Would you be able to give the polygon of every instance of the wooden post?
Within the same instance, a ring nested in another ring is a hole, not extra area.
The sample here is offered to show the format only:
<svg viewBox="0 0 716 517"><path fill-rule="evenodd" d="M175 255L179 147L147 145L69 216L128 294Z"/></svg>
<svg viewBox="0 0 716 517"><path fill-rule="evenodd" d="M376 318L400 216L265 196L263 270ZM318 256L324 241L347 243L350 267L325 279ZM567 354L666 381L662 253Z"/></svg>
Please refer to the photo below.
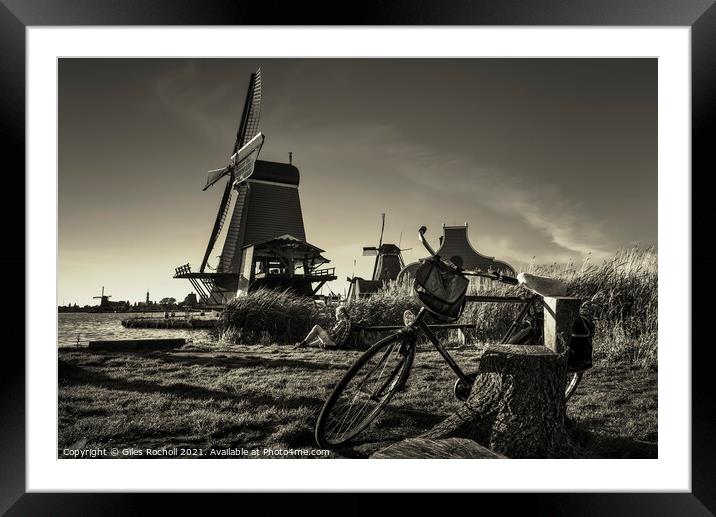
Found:
<svg viewBox="0 0 716 517"><path fill-rule="evenodd" d="M566 351L571 337L575 320L578 316L581 303L581 299L572 297L544 297L544 345L555 353L560 354Z"/></svg>
<svg viewBox="0 0 716 517"><path fill-rule="evenodd" d="M466 337L464 332L462 328L458 328L457 331L457 338L458 342L462 345L466 345Z"/></svg>

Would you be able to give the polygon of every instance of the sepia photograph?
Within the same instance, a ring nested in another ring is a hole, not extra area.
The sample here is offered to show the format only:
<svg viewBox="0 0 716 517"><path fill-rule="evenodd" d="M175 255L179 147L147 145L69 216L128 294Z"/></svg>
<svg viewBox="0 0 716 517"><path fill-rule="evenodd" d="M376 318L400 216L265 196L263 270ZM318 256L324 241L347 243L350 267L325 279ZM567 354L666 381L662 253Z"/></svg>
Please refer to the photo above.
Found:
<svg viewBox="0 0 716 517"><path fill-rule="evenodd" d="M58 58L57 459L503 459L507 458L658 459L658 59L654 58Z"/></svg>

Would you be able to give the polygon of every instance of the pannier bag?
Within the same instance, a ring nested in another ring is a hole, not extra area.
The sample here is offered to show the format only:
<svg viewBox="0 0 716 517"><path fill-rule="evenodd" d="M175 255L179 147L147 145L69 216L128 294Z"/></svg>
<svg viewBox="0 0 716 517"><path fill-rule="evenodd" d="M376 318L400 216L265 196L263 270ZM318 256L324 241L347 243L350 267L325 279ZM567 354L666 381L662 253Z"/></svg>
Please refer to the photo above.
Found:
<svg viewBox="0 0 716 517"><path fill-rule="evenodd" d="M577 319L574 326L569 346L567 361L567 368L571 371L576 371L585 370L592 367L592 357L593 349L592 340L595 329L595 324L590 318L580 315Z"/></svg>
<svg viewBox="0 0 716 517"><path fill-rule="evenodd" d="M421 263L416 272L414 287L417 293L419 300L424 307L439 320L445 322L452 322L459 318L464 308L466 294L470 281L463 275L444 264L438 258L429 258L420 260Z"/></svg>

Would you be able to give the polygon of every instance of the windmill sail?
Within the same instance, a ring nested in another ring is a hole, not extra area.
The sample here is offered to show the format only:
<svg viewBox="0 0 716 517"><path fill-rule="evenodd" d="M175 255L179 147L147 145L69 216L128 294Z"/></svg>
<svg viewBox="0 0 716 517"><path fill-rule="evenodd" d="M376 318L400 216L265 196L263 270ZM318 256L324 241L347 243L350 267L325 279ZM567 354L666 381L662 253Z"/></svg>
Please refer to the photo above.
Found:
<svg viewBox="0 0 716 517"><path fill-rule="evenodd" d="M232 186L232 182L227 182L222 198L212 231L208 245L201 264L200 271L204 272L211 252L216 242L216 240L221 230L227 214L231 197Z"/></svg>
<svg viewBox="0 0 716 517"><path fill-rule="evenodd" d="M253 172L256 160L263 144L264 138L263 134L259 132L246 144L231 156L231 161L230 165L222 169L216 169L208 172L207 181L202 190L206 190L224 176L231 175L233 181L240 182L248 178Z"/></svg>
<svg viewBox="0 0 716 517"><path fill-rule="evenodd" d="M259 69L251 76L235 143L232 152L232 164L227 167L209 172L204 191L223 177L229 175L230 179L227 183L204 256L200 270L203 272L221 231L230 206L232 184L237 172L245 178L251 175L263 141L263 137L258 131L262 91L261 86L261 70ZM252 146L246 146L251 142ZM244 150L245 146L250 149Z"/></svg>
<svg viewBox="0 0 716 517"><path fill-rule="evenodd" d="M207 176L207 181L205 185L202 190L206 190L218 181L223 177L231 172L231 167L224 167L224 168L208 171Z"/></svg>
<svg viewBox="0 0 716 517"><path fill-rule="evenodd" d="M234 177L234 181L239 183L249 178L254 170L256 160L263 144L264 138L263 134L259 132L236 153L232 157Z"/></svg>
<svg viewBox="0 0 716 517"><path fill-rule="evenodd" d="M250 81L241 120L237 131L237 135L232 154L234 154L258 134L259 121L261 105L262 91L261 69L259 68L256 72L252 74Z"/></svg>

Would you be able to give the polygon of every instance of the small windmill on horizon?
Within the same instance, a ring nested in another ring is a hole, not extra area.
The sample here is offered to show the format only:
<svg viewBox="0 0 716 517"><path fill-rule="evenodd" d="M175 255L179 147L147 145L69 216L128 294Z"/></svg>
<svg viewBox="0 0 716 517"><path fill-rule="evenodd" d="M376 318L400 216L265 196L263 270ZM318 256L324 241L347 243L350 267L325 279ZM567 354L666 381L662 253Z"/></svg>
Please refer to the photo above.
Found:
<svg viewBox="0 0 716 517"><path fill-rule="evenodd" d="M93 299L99 299L100 301L99 307L103 307L109 305L109 298L113 295L105 295L105 288L103 285L101 289L101 294L98 296L94 296Z"/></svg>
<svg viewBox="0 0 716 517"><path fill-rule="evenodd" d="M396 280L400 272L404 267L404 263L402 255L402 251L406 251L412 248L401 249L398 245L391 243L383 243L383 239L385 227L385 213L381 213L381 227L378 246L364 246L362 256L376 256L371 280L366 280L362 278L353 276L347 279L351 285L349 291L348 298L353 298L373 293L379 290L389 281Z"/></svg>

